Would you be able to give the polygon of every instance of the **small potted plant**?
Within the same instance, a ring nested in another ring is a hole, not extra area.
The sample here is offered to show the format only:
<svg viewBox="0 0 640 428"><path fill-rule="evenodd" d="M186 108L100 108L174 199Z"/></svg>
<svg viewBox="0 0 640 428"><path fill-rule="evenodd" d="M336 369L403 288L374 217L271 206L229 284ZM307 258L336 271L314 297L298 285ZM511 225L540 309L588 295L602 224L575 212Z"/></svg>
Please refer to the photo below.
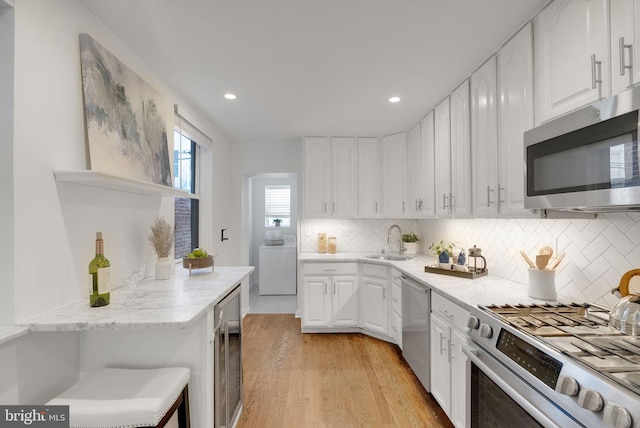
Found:
<svg viewBox="0 0 640 428"><path fill-rule="evenodd" d="M169 279L171 272L171 264L169 260L169 255L173 247L174 235L173 227L162 217L158 217L154 221L150 228L150 232L148 238L158 257L155 274L156 279Z"/></svg>
<svg viewBox="0 0 640 428"><path fill-rule="evenodd" d="M419 242L419 238L414 233L410 233L408 234L403 234L402 237L403 245L405 248L407 254L412 254L412 255L417 253L417 243Z"/></svg>
<svg viewBox="0 0 640 428"><path fill-rule="evenodd" d="M450 257L452 257L453 253L454 244L451 242L447 242L441 241L438 243L432 243L429 248L429 249L433 251L437 254L439 263L443 268L442 264L443 265L449 265Z"/></svg>
<svg viewBox="0 0 640 428"><path fill-rule="evenodd" d="M275 226L276 227L280 227L282 222L282 219L278 218L272 220Z"/></svg>

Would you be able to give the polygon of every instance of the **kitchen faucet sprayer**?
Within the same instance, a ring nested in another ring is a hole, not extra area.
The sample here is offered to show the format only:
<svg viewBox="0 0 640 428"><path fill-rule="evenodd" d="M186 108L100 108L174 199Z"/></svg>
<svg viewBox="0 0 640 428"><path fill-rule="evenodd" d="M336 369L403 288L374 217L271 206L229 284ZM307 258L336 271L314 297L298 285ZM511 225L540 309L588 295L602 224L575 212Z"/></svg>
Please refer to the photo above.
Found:
<svg viewBox="0 0 640 428"><path fill-rule="evenodd" d="M387 241L390 245L391 241L391 232L393 228L397 228L399 235L399 255L403 255L405 250L407 249L403 247L402 232L400 226L396 224L393 224L388 228Z"/></svg>

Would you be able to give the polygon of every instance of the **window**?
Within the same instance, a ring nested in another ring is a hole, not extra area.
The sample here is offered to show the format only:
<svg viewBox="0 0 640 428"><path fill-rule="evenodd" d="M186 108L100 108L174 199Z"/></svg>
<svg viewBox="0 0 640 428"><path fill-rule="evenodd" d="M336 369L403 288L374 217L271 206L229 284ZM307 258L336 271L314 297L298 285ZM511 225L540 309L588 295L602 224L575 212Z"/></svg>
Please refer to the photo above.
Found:
<svg viewBox="0 0 640 428"><path fill-rule="evenodd" d="M194 249L199 246L198 239L198 199L183 198L175 197L175 227L174 254L176 259L181 259ZM197 144L187 137L181 134L179 130L174 130L174 187L191 193L195 193L195 184L196 154Z"/></svg>
<svg viewBox="0 0 640 428"><path fill-rule="evenodd" d="M265 227L275 227L274 219L281 219L280 225L286 227L291 227L291 213L290 208L291 204L290 191L290 185L265 185Z"/></svg>
<svg viewBox="0 0 640 428"><path fill-rule="evenodd" d="M180 189L193 194L199 194L200 184L196 182L199 172L197 168L198 153L202 153L203 147L211 147L211 140L194 126L178 114L176 105L174 132L174 188ZM181 259L195 248L199 247L199 199L183 198L176 197L175 202L175 229L174 254L176 259Z"/></svg>

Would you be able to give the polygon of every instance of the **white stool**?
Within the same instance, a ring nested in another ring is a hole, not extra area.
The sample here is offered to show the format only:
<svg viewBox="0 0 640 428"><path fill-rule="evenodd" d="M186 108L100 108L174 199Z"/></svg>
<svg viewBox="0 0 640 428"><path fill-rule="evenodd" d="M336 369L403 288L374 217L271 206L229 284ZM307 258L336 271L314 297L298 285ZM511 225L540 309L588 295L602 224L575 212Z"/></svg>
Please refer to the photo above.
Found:
<svg viewBox="0 0 640 428"><path fill-rule="evenodd" d="M68 405L70 413L70 427L98 428L145 427L164 427L177 409L179 428L190 428L188 393L189 369L180 367L173 368L145 369L129 369L105 368L89 373L68 389L46 404L51 405Z"/></svg>

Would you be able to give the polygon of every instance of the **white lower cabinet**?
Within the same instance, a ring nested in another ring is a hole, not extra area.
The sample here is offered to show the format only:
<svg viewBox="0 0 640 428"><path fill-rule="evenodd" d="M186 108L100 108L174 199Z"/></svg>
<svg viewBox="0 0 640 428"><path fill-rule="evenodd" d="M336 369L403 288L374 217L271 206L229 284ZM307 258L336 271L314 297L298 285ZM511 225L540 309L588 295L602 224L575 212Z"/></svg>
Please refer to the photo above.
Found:
<svg viewBox="0 0 640 428"><path fill-rule="evenodd" d="M456 304L436 293L432 293L431 332L431 393L443 409L453 424L459 428L470 426L470 411L469 406L470 400L469 375L470 371L467 357L462 351L462 346L466 344L465 325L469 312Z"/></svg>
<svg viewBox="0 0 640 428"><path fill-rule="evenodd" d="M303 265L303 307L302 326L311 328L320 327L358 327L358 277L357 263L308 263Z"/></svg>
<svg viewBox="0 0 640 428"><path fill-rule="evenodd" d="M362 263L361 294L361 325L364 329L387 336L389 333L389 288L388 267L380 265Z"/></svg>

